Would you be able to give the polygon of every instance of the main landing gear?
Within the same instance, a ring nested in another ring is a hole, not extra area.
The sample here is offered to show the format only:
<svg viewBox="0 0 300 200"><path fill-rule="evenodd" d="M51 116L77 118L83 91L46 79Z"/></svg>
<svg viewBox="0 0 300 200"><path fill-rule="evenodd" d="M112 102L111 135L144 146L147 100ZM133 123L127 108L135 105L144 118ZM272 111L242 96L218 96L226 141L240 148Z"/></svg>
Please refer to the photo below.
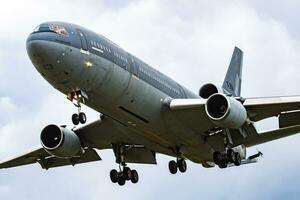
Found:
<svg viewBox="0 0 300 200"><path fill-rule="evenodd" d="M129 148L130 150L130 146L123 145L118 144L114 144L113 147L114 152L116 157L116 161L119 165L119 171L115 170L117 169L112 169L110 172L110 178L113 183L117 183L121 186L125 185L126 181L130 181L135 184L136 182L137 184L139 180L139 176L137 171L133 169L130 169L126 164L125 153Z"/></svg>
<svg viewBox="0 0 300 200"><path fill-rule="evenodd" d="M173 160L169 162L169 170L171 174L176 174L178 170L178 168L181 173L185 173L187 170L187 165L185 160L181 158L180 159L176 159L178 160L176 161Z"/></svg>
<svg viewBox="0 0 300 200"><path fill-rule="evenodd" d="M135 184L136 183L140 180L139 179L138 172L135 170L131 170L129 167L123 166L121 167L120 168L118 172L116 169L111 170L110 173L110 178L113 183L117 183L121 186L125 185L126 181L130 181ZM122 170L120 169L123 168Z"/></svg>
<svg viewBox="0 0 300 200"><path fill-rule="evenodd" d="M218 165L221 168L225 168L227 167L229 163L233 163L236 166L240 166L241 164L241 157L239 153L238 152L234 152L234 150L229 148L226 152L222 152L216 151L213 153L213 160L217 166Z"/></svg>

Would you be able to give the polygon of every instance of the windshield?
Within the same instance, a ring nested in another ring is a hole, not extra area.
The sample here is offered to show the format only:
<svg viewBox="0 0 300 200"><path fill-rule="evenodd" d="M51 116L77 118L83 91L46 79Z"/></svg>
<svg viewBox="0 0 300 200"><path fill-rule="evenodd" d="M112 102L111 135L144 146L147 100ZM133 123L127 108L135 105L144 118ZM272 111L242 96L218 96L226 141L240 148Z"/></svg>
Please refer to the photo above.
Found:
<svg viewBox="0 0 300 200"><path fill-rule="evenodd" d="M63 26L59 25L52 25L46 24L42 24L40 25L34 29L34 32L53 32L58 34L67 36L69 35L65 28Z"/></svg>

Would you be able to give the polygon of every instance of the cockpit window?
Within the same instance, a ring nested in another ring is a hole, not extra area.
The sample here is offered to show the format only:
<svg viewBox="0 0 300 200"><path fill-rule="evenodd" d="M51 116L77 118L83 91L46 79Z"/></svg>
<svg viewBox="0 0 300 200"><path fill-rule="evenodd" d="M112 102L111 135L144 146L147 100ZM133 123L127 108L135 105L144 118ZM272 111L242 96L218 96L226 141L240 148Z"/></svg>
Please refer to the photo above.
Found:
<svg viewBox="0 0 300 200"><path fill-rule="evenodd" d="M65 28L64 27L60 25L55 25L44 24L40 25L34 29L34 32L53 32L58 34L67 36L69 35Z"/></svg>

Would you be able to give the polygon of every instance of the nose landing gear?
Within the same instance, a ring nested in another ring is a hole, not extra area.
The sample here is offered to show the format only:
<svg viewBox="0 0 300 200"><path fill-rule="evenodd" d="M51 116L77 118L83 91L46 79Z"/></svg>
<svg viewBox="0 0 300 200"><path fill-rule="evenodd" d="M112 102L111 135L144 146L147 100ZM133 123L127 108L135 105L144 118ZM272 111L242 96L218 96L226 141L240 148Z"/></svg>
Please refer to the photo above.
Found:
<svg viewBox="0 0 300 200"><path fill-rule="evenodd" d="M86 123L87 118L85 114L86 113L80 112L78 113L80 114L74 113L72 116L72 121L74 125L78 125L79 123L84 124Z"/></svg>
<svg viewBox="0 0 300 200"><path fill-rule="evenodd" d="M80 90L78 91L69 93L67 98L71 101L72 101L74 105L78 108L78 113L74 113L72 116L72 121L74 125L78 125L79 123L84 124L86 123L87 119L86 114L83 112L81 112L81 103L84 103L85 99L86 97L87 99L87 95L83 95L86 93L84 93ZM73 102L75 99L75 103Z"/></svg>

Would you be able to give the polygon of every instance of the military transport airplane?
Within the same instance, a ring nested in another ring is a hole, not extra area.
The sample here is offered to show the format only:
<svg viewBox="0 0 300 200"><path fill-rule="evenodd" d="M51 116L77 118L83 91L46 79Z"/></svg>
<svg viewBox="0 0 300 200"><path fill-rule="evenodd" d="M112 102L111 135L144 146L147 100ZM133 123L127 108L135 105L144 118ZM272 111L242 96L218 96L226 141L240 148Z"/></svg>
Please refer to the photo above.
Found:
<svg viewBox="0 0 300 200"><path fill-rule="evenodd" d="M78 108L78 113L72 115L72 122L76 125L85 123L87 118L80 106L84 104L101 113L98 120L83 127L70 129L52 124L45 127L40 134L41 145L19 156L0 162L0 168L7 168L35 163L39 163L43 169L102 160L95 150L112 149L120 170L111 170L110 175L111 181L123 186L127 180L137 184L139 178L137 171L129 168L127 163L156 164L156 153L165 154L175 158L169 162L169 170L172 174L176 174L178 170L183 173L187 170L186 159L201 164L207 168L217 165L221 168L256 162L261 153L246 157L246 148L295 134L300 132L300 96L255 98L241 98L241 81L243 53L240 49L235 48L224 82L221 87L209 83L202 86L199 90L199 94L195 94L173 80L153 68L104 37L82 27L72 24L60 22L47 22L40 25L30 34L27 40L27 48L28 54L37 71L55 88L66 95L69 100ZM274 116L278 118L279 128L275 130L258 133L253 123Z"/></svg>

